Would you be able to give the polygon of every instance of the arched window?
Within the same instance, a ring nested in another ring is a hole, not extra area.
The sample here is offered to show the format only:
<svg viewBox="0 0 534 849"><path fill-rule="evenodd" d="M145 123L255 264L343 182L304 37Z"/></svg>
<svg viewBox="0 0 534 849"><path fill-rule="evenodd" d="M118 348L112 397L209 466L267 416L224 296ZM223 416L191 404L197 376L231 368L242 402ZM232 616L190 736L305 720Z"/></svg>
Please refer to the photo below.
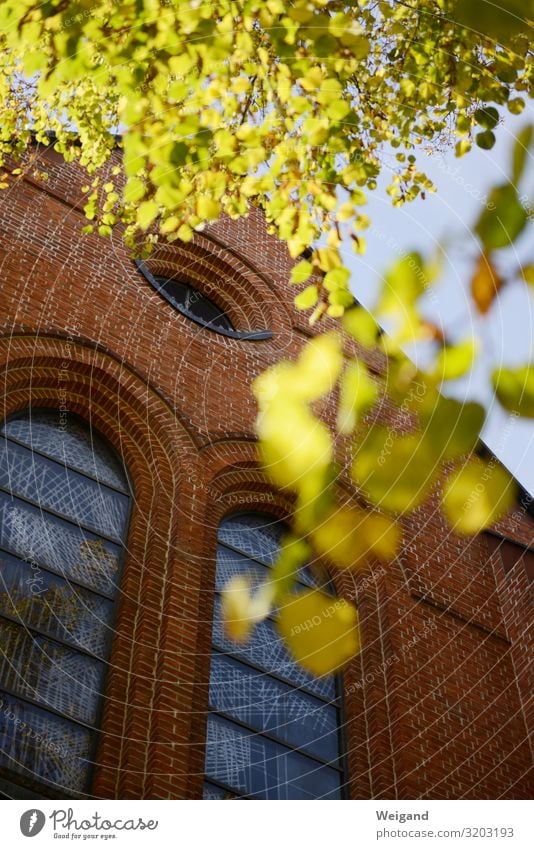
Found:
<svg viewBox="0 0 534 849"><path fill-rule="evenodd" d="M260 799L340 799L343 791L343 773L340 737L340 695L335 676L315 679L292 661L270 618L259 624L249 642L239 646L225 638L221 622L219 593L230 577L242 573L255 574L260 583L275 560L284 526L270 517L248 513L225 519L219 526L216 579L216 591L211 665L204 798L213 799L244 797ZM299 579L302 586L313 586L318 583L308 568L302 570Z"/></svg>
<svg viewBox="0 0 534 849"><path fill-rule="evenodd" d="M227 311L216 302L190 283L183 279L177 279L153 274L142 260L135 260L135 264L150 285L169 303L178 311L196 323L221 335L240 340L261 341L272 338L273 333L268 330L242 330L236 329Z"/></svg>
<svg viewBox="0 0 534 849"><path fill-rule="evenodd" d="M214 301L203 294L184 281L177 280L156 276L155 279L159 286L159 290L166 298L172 304L181 312L201 324L215 328L233 331L235 329L229 317Z"/></svg>
<svg viewBox="0 0 534 849"><path fill-rule="evenodd" d="M122 551L127 531L130 491L124 468L107 444L75 416L57 411L31 410L6 420L0 432L0 775L31 788L50 785L58 796L79 796L89 791L113 624L114 601L117 594Z"/></svg>

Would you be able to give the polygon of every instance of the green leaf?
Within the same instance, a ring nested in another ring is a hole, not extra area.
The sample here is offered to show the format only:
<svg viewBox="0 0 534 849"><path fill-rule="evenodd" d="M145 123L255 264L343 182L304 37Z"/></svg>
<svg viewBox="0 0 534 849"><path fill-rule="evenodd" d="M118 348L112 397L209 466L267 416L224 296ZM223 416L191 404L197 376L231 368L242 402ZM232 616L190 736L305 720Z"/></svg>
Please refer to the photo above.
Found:
<svg viewBox="0 0 534 849"><path fill-rule="evenodd" d="M425 291L429 282L421 254L417 252L411 252L392 264L385 274L385 281L381 298L377 308L380 313L390 314L402 311L404 306L412 305Z"/></svg>
<svg viewBox="0 0 534 849"><path fill-rule="evenodd" d="M507 106L510 113L517 115L522 113L525 107L525 101L519 97L508 101Z"/></svg>
<svg viewBox="0 0 534 849"><path fill-rule="evenodd" d="M493 250L509 246L522 233L527 221L527 214L518 197L515 187L510 182L492 189L487 203L474 229L481 240L486 250Z"/></svg>
<svg viewBox="0 0 534 849"><path fill-rule="evenodd" d="M365 437L357 452L351 475L362 489L365 496L373 503L383 509L396 513L405 513L414 509L424 501L436 479L438 468L436 451L427 440L417 433L402 436L390 428L375 425Z"/></svg>
<svg viewBox="0 0 534 849"><path fill-rule="evenodd" d="M439 395L435 399L430 409L425 410L422 417L424 438L430 440L441 460L446 461L459 457L472 451L476 445L485 420L485 408L475 402L465 403Z"/></svg>
<svg viewBox="0 0 534 849"><path fill-rule="evenodd" d="M526 18L531 18L532 10L530 0L501 0L497 3L486 3L482 8L479 0L457 0L454 9L454 16L458 22L470 28L474 35L483 34L501 43L507 43L509 39L521 32L529 33L529 28Z"/></svg>
<svg viewBox="0 0 534 849"><path fill-rule="evenodd" d="M482 149L487 150L492 149L496 142L496 138L494 134L491 130L487 130L487 131L480 133L475 136L475 141L476 145Z"/></svg>
<svg viewBox="0 0 534 849"><path fill-rule="evenodd" d="M496 108L489 106L491 107L484 107L476 110L474 114L475 121L481 126L488 130L492 130L497 124L499 120L499 114Z"/></svg>
<svg viewBox="0 0 534 849"><path fill-rule="evenodd" d="M516 186L523 174L526 162L528 151L533 139L533 125L527 125L519 132L515 140L512 153L512 182Z"/></svg>
<svg viewBox="0 0 534 849"><path fill-rule="evenodd" d="M467 535L476 534L490 526L509 511L515 503L517 491L513 478L495 458L485 461L475 457L459 470L453 473L446 483L442 504L449 522L456 533Z"/></svg>
<svg viewBox="0 0 534 849"><path fill-rule="evenodd" d="M529 365L513 369L501 368L494 371L492 377L492 381L499 401L505 409L524 417L534 418L534 365Z"/></svg>

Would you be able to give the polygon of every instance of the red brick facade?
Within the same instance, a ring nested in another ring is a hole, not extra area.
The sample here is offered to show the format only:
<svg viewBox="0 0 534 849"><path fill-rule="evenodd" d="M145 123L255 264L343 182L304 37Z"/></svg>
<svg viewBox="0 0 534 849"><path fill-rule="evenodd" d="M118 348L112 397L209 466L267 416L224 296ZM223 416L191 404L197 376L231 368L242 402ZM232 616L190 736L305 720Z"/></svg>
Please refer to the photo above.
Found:
<svg viewBox="0 0 534 849"><path fill-rule="evenodd" d="M50 153L46 183L24 179L0 196L1 276L0 304L1 418L29 406L54 407L64 404L103 433L123 457L133 482L134 503L105 703L102 741L93 792L98 798L198 798L201 793L210 652L216 534L221 517L241 509L261 509L284 517L291 503L268 485L258 468L252 426L256 409L249 387L252 377L283 356L295 357L309 331L305 318L290 309L286 286L291 263L282 244L266 233L262 216L254 210L245 221L220 223L199 236L192 245L161 246L147 264L154 274L168 275L179 270L200 290L215 296L240 330L271 329L271 340L240 341L204 329L173 309L149 285L118 238L81 237L81 175ZM532 794L532 638L532 554L514 558L493 533L465 542L450 534L433 502L405 522L404 550L396 562L344 580L338 589L359 603L364 649L344 674L346 739L352 798L529 798ZM534 521L520 509L498 528L501 535L524 546L534 545Z"/></svg>

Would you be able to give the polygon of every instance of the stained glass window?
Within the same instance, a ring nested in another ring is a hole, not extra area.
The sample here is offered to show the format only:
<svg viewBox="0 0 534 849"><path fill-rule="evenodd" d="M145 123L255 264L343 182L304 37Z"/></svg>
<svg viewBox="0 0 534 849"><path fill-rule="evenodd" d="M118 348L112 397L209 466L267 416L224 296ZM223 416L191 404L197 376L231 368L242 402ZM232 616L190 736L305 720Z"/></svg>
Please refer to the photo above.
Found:
<svg viewBox="0 0 534 849"><path fill-rule="evenodd" d="M101 437L73 415L47 410L31 410L5 421L0 432L0 770L15 785L26 778L28 798L35 798L35 788L50 786L59 796L82 797L89 792L105 680L122 551L127 531L130 490L122 463Z"/></svg>
<svg viewBox="0 0 534 849"><path fill-rule="evenodd" d="M284 529L284 525L271 517L247 513L224 520L219 527L216 578L216 591L209 696L209 709L206 751L204 799L242 798L263 799L334 799L343 797L343 768L340 738L341 706L337 679L333 676L315 679L292 660L279 636L272 617L260 623L248 644L237 645L226 638L221 622L219 593L229 577L245 572L261 582L275 561ZM328 592L325 576L306 568L298 575L301 586L318 586Z"/></svg>

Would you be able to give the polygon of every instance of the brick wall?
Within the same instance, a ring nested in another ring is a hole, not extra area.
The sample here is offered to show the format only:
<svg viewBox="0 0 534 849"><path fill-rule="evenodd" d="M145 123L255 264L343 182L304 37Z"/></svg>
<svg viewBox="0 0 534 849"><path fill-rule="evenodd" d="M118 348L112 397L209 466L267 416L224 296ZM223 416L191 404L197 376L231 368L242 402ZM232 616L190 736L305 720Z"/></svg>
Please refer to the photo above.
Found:
<svg viewBox="0 0 534 849"><path fill-rule="evenodd" d="M253 377L282 356L294 357L310 332L304 317L289 308L286 283L292 263L281 243L267 233L259 211L240 222L223 221L201 233L192 245L161 246L146 264L154 274L181 273L226 308L239 330L270 329L273 338L258 342L235 340L204 329L177 312L151 288L116 235L110 240L80 235L83 180L76 167L46 153L47 182L28 177L0 195L0 342L2 417L27 406L56 406L66 391L68 408L91 420L124 457L134 485L134 506L109 676L94 793L102 798L196 798L201 792L217 524L223 515L247 507L286 516L292 507L287 498L271 490L257 466L252 425L256 409L248 386ZM533 520L520 508L493 532L467 542L452 535L440 517L435 498L405 521L405 547L395 563L340 580L338 590L358 602L365 648L345 672L346 733L351 795L356 798L529 798L533 791L529 737L534 722L528 656L532 619L532 587L524 559L503 560L502 538L524 547L533 544ZM385 405L380 415L395 425L400 417ZM384 364L378 353L370 363L378 375Z"/></svg>

